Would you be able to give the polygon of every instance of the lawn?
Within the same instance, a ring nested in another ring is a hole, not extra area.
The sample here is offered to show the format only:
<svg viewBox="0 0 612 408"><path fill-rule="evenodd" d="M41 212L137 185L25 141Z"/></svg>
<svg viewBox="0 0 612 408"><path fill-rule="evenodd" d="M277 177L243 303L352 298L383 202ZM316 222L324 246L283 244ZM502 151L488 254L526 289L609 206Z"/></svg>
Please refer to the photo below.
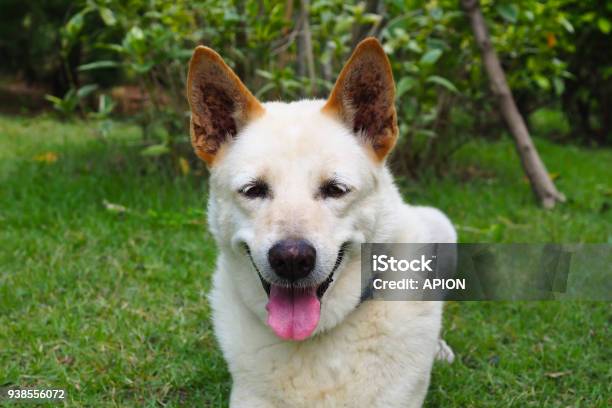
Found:
<svg viewBox="0 0 612 408"><path fill-rule="evenodd" d="M165 166L139 154L140 137L136 128L117 123L109 139L96 138L95 126L87 123L63 123L47 118L0 118L0 387L66 388L69 406L226 406L231 382L211 329L206 298L216 250L205 225L205 179L193 173L177 176ZM603 407L612 404L611 304L590 302L468 302L447 304L443 334L458 356L454 365L435 365L426 406L542 406ZM560 189L568 196L568 203L550 212L536 207L510 141L470 143L459 151L448 177L400 182L408 201L439 206L455 221L462 242L612 242L612 150L591 150L570 146L561 146L538 140L537 144Z"/></svg>

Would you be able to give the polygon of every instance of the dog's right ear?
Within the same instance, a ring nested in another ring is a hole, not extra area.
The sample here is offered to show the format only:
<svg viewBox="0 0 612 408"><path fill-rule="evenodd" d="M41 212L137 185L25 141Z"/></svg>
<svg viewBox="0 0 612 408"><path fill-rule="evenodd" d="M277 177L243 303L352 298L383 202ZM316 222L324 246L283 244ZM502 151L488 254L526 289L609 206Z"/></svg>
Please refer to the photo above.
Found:
<svg viewBox="0 0 612 408"><path fill-rule="evenodd" d="M190 63L187 84L187 96L191 111L191 141L197 155L211 167L223 144L235 137L239 130L250 121L264 113L264 108L217 53L208 47L199 46L195 49Z"/></svg>
<svg viewBox="0 0 612 408"><path fill-rule="evenodd" d="M330 114L342 121L371 148L377 160L382 162L396 143L398 132L397 117L394 104L395 94L395 87L390 63L380 43L374 38L367 38L357 45L355 50L342 70L326 103L322 109L326 113Z"/></svg>

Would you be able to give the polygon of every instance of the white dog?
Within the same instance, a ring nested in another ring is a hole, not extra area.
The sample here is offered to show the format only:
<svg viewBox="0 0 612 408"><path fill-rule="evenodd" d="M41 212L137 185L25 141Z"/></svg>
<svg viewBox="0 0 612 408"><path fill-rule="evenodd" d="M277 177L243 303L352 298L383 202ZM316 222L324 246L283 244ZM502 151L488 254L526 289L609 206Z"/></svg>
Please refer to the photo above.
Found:
<svg viewBox="0 0 612 408"><path fill-rule="evenodd" d="M188 96L192 114L191 133L194 150L210 167L209 226L220 251L211 294L215 332L232 375L231 407L415 407L422 406L436 352L452 359L452 353L439 338L442 309L441 302L361 301L360 244L367 242L455 242L457 236L449 220L437 209L405 205L384 162L395 143L398 133L394 97L394 84L389 62L377 40L368 38L359 45L342 71L328 100L306 100L290 103L259 103L215 51L201 46L196 49L189 67Z"/></svg>

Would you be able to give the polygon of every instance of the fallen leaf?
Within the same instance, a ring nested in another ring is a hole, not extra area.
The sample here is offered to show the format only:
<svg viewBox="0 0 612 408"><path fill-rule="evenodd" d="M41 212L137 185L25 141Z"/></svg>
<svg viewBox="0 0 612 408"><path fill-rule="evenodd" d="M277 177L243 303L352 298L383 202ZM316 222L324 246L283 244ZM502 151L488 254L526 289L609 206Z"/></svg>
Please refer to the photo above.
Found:
<svg viewBox="0 0 612 408"><path fill-rule="evenodd" d="M60 358L59 357L58 361L60 364L68 366L72 366L73 365L75 360L74 357L70 356L64 356Z"/></svg>
<svg viewBox="0 0 612 408"><path fill-rule="evenodd" d="M58 159L58 155L54 152L46 152L35 156L33 158L34 161L41 162L49 164L56 162Z"/></svg>
<svg viewBox="0 0 612 408"><path fill-rule="evenodd" d="M103 200L103 204L105 208L106 209L111 212L118 213L125 213L129 211L127 208L121 205L108 202L107 200Z"/></svg>
<svg viewBox="0 0 612 408"><path fill-rule="evenodd" d="M545 373L546 376L550 378L558 378L567 375L571 374L571 371L569 370L566 371L554 372Z"/></svg>
<svg viewBox="0 0 612 408"><path fill-rule="evenodd" d="M178 161L179 165L182 175L186 176L187 175L189 174L191 169L190 168L189 162L183 157L180 157Z"/></svg>

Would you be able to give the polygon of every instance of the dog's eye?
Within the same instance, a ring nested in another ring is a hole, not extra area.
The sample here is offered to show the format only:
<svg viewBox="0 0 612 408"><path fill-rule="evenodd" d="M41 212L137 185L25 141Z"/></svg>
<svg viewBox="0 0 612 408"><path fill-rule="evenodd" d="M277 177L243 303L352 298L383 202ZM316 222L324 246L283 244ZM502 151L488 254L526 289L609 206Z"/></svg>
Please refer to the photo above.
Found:
<svg viewBox="0 0 612 408"><path fill-rule="evenodd" d="M327 180L321 185L320 190L320 194L322 198L339 198L345 195L350 192L350 188L344 184L341 183L336 180Z"/></svg>
<svg viewBox="0 0 612 408"><path fill-rule="evenodd" d="M269 189L268 185L264 182L260 180L256 180L240 188L238 192L242 195L250 199L265 198L269 196Z"/></svg>

